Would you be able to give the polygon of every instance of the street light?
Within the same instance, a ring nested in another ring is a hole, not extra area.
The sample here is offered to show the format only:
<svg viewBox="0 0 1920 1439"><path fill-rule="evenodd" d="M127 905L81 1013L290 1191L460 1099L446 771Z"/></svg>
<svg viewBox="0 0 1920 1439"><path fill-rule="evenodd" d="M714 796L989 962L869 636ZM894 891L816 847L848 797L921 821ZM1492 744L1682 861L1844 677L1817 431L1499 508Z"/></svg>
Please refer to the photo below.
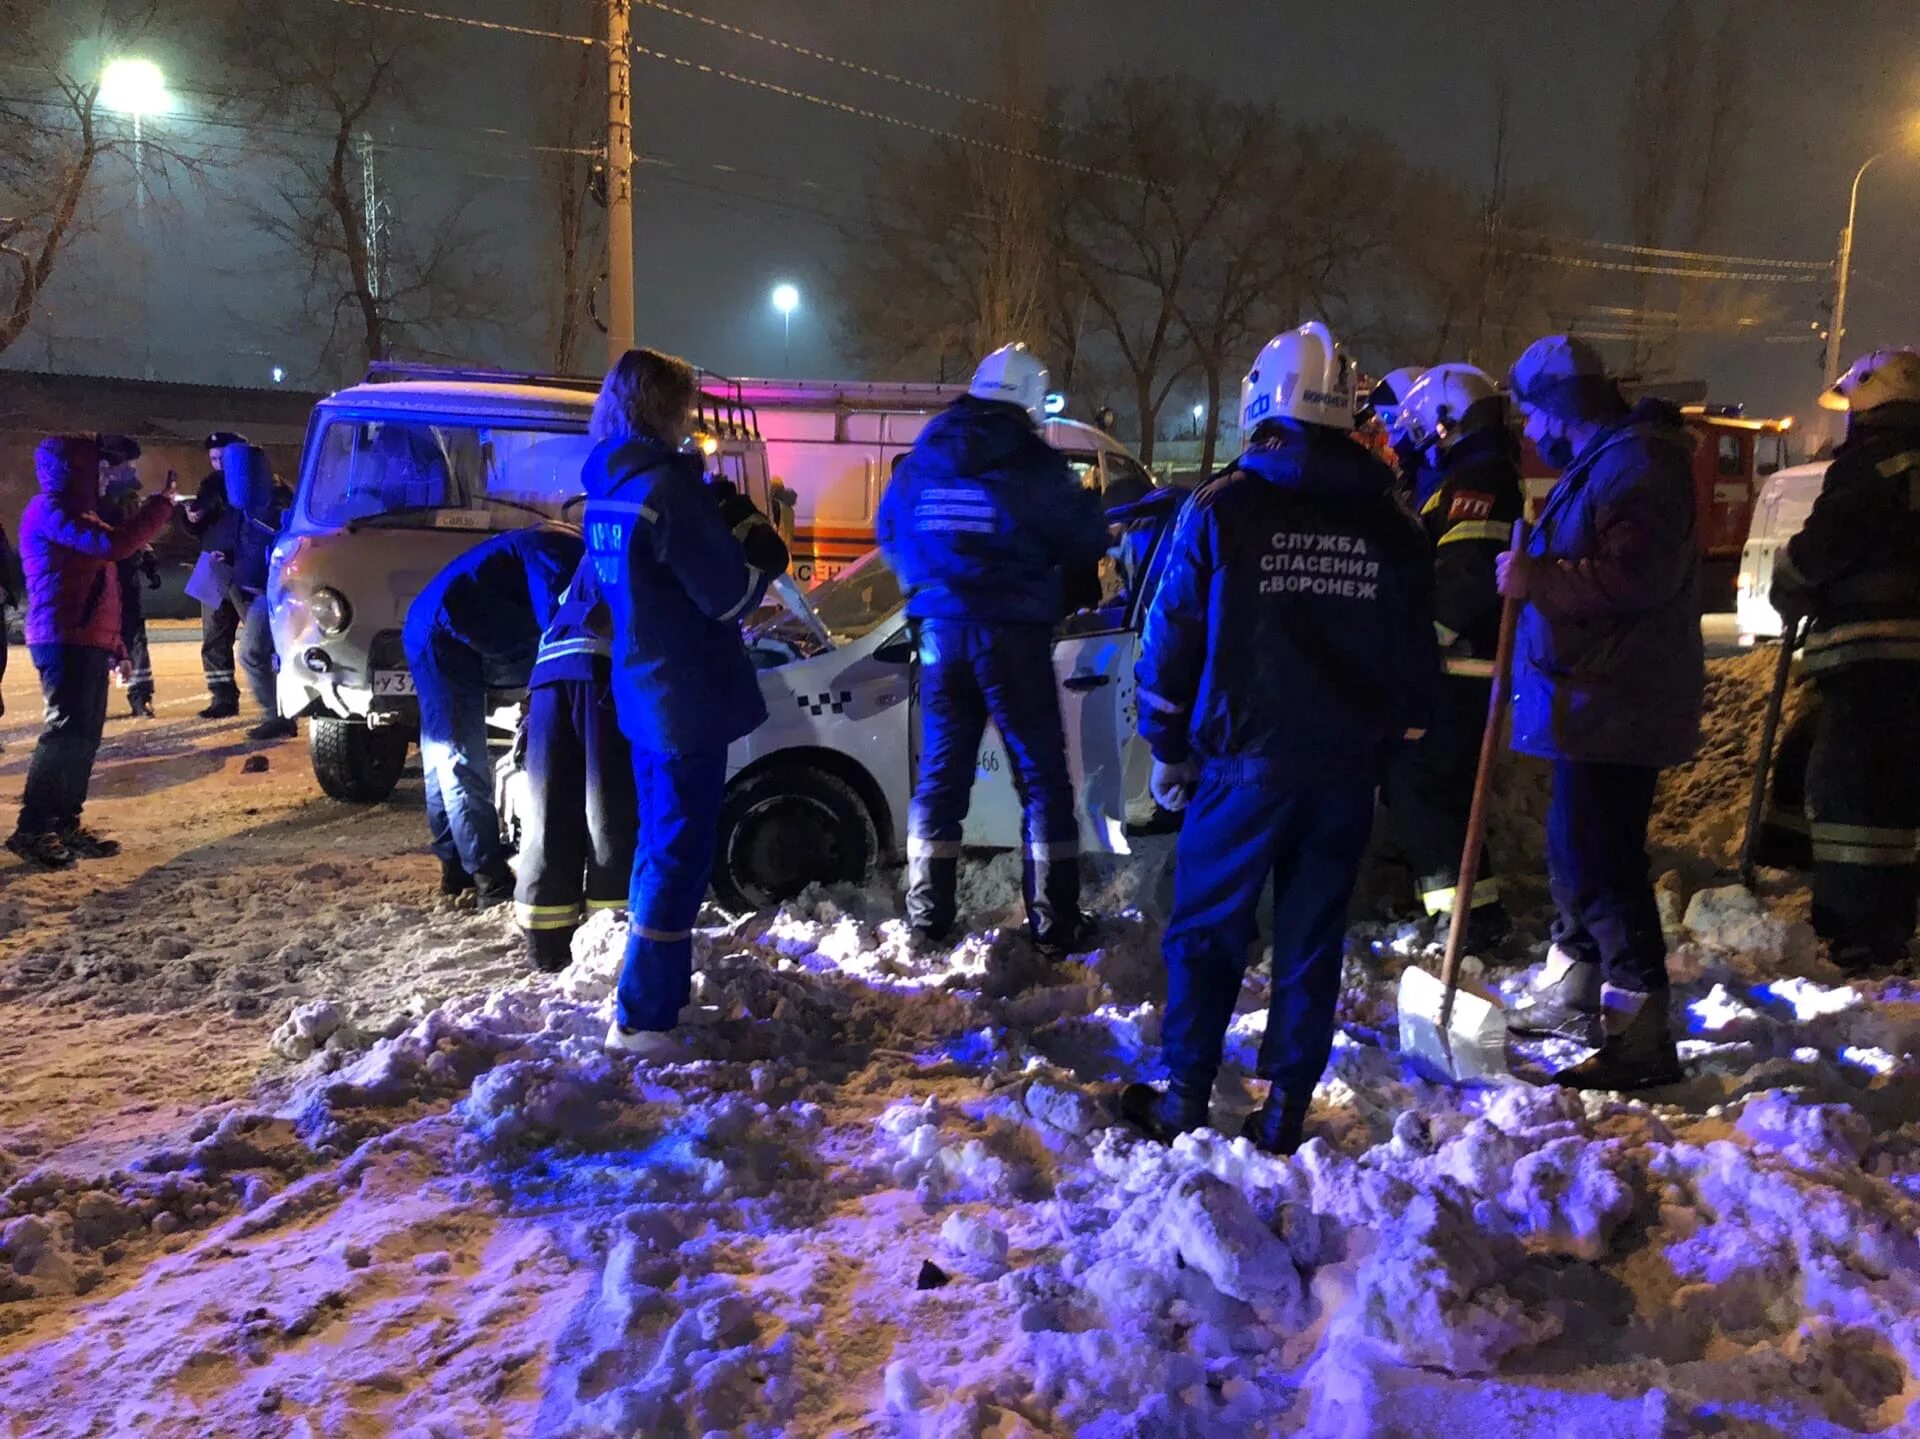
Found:
<svg viewBox="0 0 1920 1439"><path fill-rule="evenodd" d="M1909 122L1903 146L1890 146L1871 155L1859 166L1852 183L1846 222L1840 236L1834 300L1826 354L1825 389L1830 390L1839 378L1843 359L1844 325L1857 206L1861 182L1870 166L1900 148L1920 150L1920 116Z"/></svg>
<svg viewBox="0 0 1920 1439"><path fill-rule="evenodd" d="M136 211L144 377L152 380L146 223L147 196L144 175L144 141L142 123L144 116L170 114L174 104L161 69L150 60L126 57L110 61L101 72L97 101L105 110L130 117L133 123Z"/></svg>
<svg viewBox="0 0 1920 1439"><path fill-rule="evenodd" d="M771 301L775 309L783 316L784 328L783 363L783 375L790 375L791 316L800 303L800 295L796 286L789 282L781 282L774 287L771 293Z"/></svg>
<svg viewBox="0 0 1920 1439"><path fill-rule="evenodd" d="M1195 403L1191 408L1191 414L1194 425L1195 437L1198 438L1200 424L1205 412L1205 407L1203 403Z"/></svg>

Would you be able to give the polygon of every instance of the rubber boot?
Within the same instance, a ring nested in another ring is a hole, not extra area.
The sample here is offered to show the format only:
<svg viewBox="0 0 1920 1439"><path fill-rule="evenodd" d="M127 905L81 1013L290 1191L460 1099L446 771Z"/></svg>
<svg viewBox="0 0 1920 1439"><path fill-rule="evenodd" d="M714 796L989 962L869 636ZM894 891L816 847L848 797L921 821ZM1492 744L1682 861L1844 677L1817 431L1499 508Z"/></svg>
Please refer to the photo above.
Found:
<svg viewBox="0 0 1920 1439"><path fill-rule="evenodd" d="M1550 951L1546 967L1508 1013L1507 1028L1514 1034L1532 1037L1557 1037L1597 1046L1601 1040L1601 1013L1602 979L1598 964L1577 960L1556 945Z"/></svg>
<svg viewBox="0 0 1920 1439"><path fill-rule="evenodd" d="M1293 1098L1271 1087L1262 1106L1247 1116L1242 1125L1240 1135L1265 1153L1281 1156L1294 1154L1302 1142L1305 1122L1310 1106L1310 1098Z"/></svg>
<svg viewBox="0 0 1920 1439"><path fill-rule="evenodd" d="M515 880L510 870L503 866L497 873L483 873L474 875L475 911L483 911L512 901L515 888Z"/></svg>
<svg viewBox="0 0 1920 1439"><path fill-rule="evenodd" d="M523 931L525 950L530 963L539 972L551 974L560 973L569 966L572 958L571 947L575 931L570 928Z"/></svg>
<svg viewBox="0 0 1920 1439"><path fill-rule="evenodd" d="M931 944L943 944L953 933L957 920L957 891L959 860L955 857L915 855L909 861L905 908L908 924L915 936Z"/></svg>
<svg viewBox="0 0 1920 1439"><path fill-rule="evenodd" d="M1596 1053L1580 1063L1554 1075L1555 1082L1566 1087L1594 1090L1629 1091L1676 1083L1685 1077L1671 1032L1667 991L1647 994L1606 986L1603 997L1605 1038Z"/></svg>
<svg viewBox="0 0 1920 1439"><path fill-rule="evenodd" d="M1152 1140L1165 1144L1181 1134L1207 1126L1211 1086L1174 1080L1162 1091L1144 1083L1129 1084L1120 1094L1119 1108L1122 1119Z"/></svg>

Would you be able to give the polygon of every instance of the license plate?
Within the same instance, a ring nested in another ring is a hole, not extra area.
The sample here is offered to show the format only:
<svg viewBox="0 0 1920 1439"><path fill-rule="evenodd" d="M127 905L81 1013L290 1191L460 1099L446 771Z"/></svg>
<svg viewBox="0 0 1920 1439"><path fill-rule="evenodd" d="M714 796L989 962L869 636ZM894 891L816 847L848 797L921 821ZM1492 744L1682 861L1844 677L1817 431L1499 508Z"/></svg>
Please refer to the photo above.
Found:
<svg viewBox="0 0 1920 1439"><path fill-rule="evenodd" d="M412 696L416 693L414 681L409 671L401 670L383 670L374 672L373 683L373 693L377 696Z"/></svg>

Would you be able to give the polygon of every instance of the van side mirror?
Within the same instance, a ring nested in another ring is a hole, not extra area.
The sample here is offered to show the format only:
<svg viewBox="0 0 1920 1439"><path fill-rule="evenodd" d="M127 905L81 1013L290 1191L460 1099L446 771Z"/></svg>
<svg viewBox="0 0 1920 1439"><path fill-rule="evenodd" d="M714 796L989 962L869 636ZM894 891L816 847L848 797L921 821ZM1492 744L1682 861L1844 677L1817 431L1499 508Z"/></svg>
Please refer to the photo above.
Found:
<svg viewBox="0 0 1920 1439"><path fill-rule="evenodd" d="M877 646L872 656L879 663L897 665L909 664L914 660L917 648L910 630L903 629Z"/></svg>

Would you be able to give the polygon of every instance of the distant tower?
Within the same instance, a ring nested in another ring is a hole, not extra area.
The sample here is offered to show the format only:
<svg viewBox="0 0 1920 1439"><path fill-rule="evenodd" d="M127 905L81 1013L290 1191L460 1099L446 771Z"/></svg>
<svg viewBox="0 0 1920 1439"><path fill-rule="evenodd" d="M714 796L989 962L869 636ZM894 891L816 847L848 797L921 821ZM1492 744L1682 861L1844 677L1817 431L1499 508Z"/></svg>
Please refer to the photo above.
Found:
<svg viewBox="0 0 1920 1439"><path fill-rule="evenodd" d="M370 134L362 132L358 142L361 176L364 233L367 255L369 291L376 302L385 300L391 292L388 259L390 243L391 210L379 180L376 145Z"/></svg>

